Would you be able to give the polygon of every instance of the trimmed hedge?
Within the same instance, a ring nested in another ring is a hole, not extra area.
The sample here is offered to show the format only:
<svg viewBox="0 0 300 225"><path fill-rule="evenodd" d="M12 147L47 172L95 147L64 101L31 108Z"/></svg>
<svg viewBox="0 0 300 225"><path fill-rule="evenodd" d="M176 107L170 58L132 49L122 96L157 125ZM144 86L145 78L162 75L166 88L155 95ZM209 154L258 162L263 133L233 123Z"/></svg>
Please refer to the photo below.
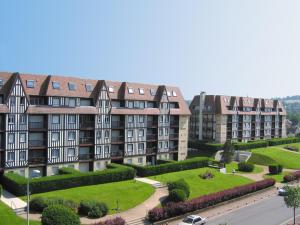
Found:
<svg viewBox="0 0 300 225"><path fill-rule="evenodd" d="M269 173L272 174L280 174L281 173L283 169L282 165L276 164L271 164L273 165L269 165L268 169L269 167Z"/></svg>
<svg viewBox="0 0 300 225"><path fill-rule="evenodd" d="M32 179L31 178L30 185L30 190L32 194L64 189L82 186L114 182L133 179L135 175L135 169L123 165L115 164L109 164L107 170L92 172L76 174L69 174L50 176ZM9 190L9 191L18 196L21 196L26 194L27 179L15 173L5 173L2 179L2 183L5 189Z"/></svg>
<svg viewBox="0 0 300 225"><path fill-rule="evenodd" d="M300 142L300 138L296 137L291 137L287 138L280 138L268 140L269 146L281 145L286 144L295 143Z"/></svg>
<svg viewBox="0 0 300 225"><path fill-rule="evenodd" d="M238 163L238 170L244 172L252 172L254 169L254 164L245 162L242 162Z"/></svg>
<svg viewBox="0 0 300 225"><path fill-rule="evenodd" d="M126 223L124 219L120 217L115 217L117 218L109 219L103 222L101 221L94 224L95 225L125 225L125 223Z"/></svg>
<svg viewBox="0 0 300 225"><path fill-rule="evenodd" d="M293 172L284 176L284 182L290 182L295 180L299 180L300 178L300 171L296 171L294 172Z"/></svg>
<svg viewBox="0 0 300 225"><path fill-rule="evenodd" d="M60 205L53 205L48 207L43 211L41 220L42 224L43 225L80 225L80 219L78 215L76 214L70 209L64 206Z"/></svg>
<svg viewBox="0 0 300 225"><path fill-rule="evenodd" d="M73 168L69 167L61 167L63 168L59 168L59 173L60 175L65 174L81 174L81 172Z"/></svg>
<svg viewBox="0 0 300 225"><path fill-rule="evenodd" d="M197 157L185 160L176 162L172 162L158 165L150 166L141 166L130 164L127 165L131 167L132 167L137 171L137 175L143 177L152 176L171 172L194 169L197 168L207 167L209 165L210 159L206 157Z"/></svg>
<svg viewBox="0 0 300 225"><path fill-rule="evenodd" d="M97 218L105 216L108 212L108 208L106 204L104 203L93 200L84 200L80 202L79 211L79 213L85 216L87 216L91 218Z"/></svg>
<svg viewBox="0 0 300 225"><path fill-rule="evenodd" d="M215 205L222 202L226 201L243 196L247 194L255 192L275 185L275 179L266 179L264 180L249 184L236 187L207 195L202 196L194 199L183 202L174 203L170 203L163 207L154 208L148 212L148 218L151 222L155 222L163 220L188 213L211 206Z"/></svg>
<svg viewBox="0 0 300 225"><path fill-rule="evenodd" d="M250 149L255 148L267 147L268 145L268 141L260 140L262 141L250 141L246 143L242 142L236 143L233 144L235 150L246 150Z"/></svg>
<svg viewBox="0 0 300 225"><path fill-rule="evenodd" d="M50 206L55 205L62 205L69 208L76 213L77 213L78 209L78 204L71 200L66 200L62 198L56 197L38 197L31 199L29 204L30 210L30 211L37 212L43 212L44 209Z"/></svg>

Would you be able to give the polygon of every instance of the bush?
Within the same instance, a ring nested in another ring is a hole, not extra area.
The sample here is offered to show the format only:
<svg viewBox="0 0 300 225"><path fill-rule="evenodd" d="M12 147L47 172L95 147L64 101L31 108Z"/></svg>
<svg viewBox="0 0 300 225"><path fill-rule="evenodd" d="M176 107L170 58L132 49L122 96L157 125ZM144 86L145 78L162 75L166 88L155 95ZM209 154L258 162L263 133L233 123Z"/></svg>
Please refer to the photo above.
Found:
<svg viewBox="0 0 300 225"><path fill-rule="evenodd" d="M240 162L239 164L238 162L238 169L239 171L248 172L252 172L254 169L254 165L251 163L244 162Z"/></svg>
<svg viewBox="0 0 300 225"><path fill-rule="evenodd" d="M73 174L67 174L50 176L32 179L30 183L31 194L47 192L57 190L70 188L89 185L101 184L105 183L121 181L126 180L133 179L135 175L135 169L122 165L116 164L111 164L107 166L109 169L101 171ZM26 195L27 179L15 173L5 173L2 179L3 187L8 190L14 194L18 196Z"/></svg>
<svg viewBox="0 0 300 225"><path fill-rule="evenodd" d="M272 179L266 179L261 181L260 181L249 184L236 187L207 195L202 196L194 199L183 202L173 203L169 203L163 207L151 209L148 213L148 218L152 223L155 222L177 216L187 214L185 213L190 213L194 211L212 206L222 202L227 201L251 193L261 190L274 185L276 180Z"/></svg>
<svg viewBox="0 0 300 225"><path fill-rule="evenodd" d="M180 189L184 191L186 197L187 199L190 195L190 188L187 182L183 179L179 179L179 180L171 182L168 183L168 188L169 192L170 192L175 189Z"/></svg>
<svg viewBox="0 0 300 225"><path fill-rule="evenodd" d="M107 220L103 222L99 222L94 224L95 225L125 225L125 223L126 223L124 219L120 217L115 217L117 218Z"/></svg>
<svg viewBox="0 0 300 225"><path fill-rule="evenodd" d="M36 197L32 199L31 198L29 205L30 211L37 212L43 212L44 209L50 206L55 205L62 205L69 208L73 211L77 213L78 209L78 204L71 200L66 200L62 198L56 197L48 197L50 198L44 197Z"/></svg>
<svg viewBox="0 0 300 225"><path fill-rule="evenodd" d="M152 166L140 166L131 164L127 166L133 167L137 171L137 175L142 177L151 176L172 172L186 170L198 168L206 167L209 165L210 159L206 157L198 157L190 159L189 159L177 162L173 162Z"/></svg>
<svg viewBox="0 0 300 225"><path fill-rule="evenodd" d="M280 174L281 173L283 169L282 165L276 164L272 164L274 165L269 165L269 173L272 174Z"/></svg>
<svg viewBox="0 0 300 225"><path fill-rule="evenodd" d="M270 146L280 145L293 143L300 142L300 138L294 137L289 137L287 138L280 138L268 140L269 147Z"/></svg>
<svg viewBox="0 0 300 225"><path fill-rule="evenodd" d="M196 140L194 141L189 141L188 143L188 147L194 149L204 150L211 151L217 151L222 150L224 145L223 144L215 143L207 143L202 141Z"/></svg>
<svg viewBox="0 0 300 225"><path fill-rule="evenodd" d="M299 180L300 178L300 171L296 171L294 172L293 172L284 176L284 182L290 182L295 180Z"/></svg>
<svg viewBox="0 0 300 225"><path fill-rule="evenodd" d="M291 151L298 152L299 152L299 148L295 146L286 146L283 148Z"/></svg>
<svg viewBox="0 0 300 225"><path fill-rule="evenodd" d="M104 203L92 200L84 200L80 202L79 212L80 214L93 218L97 218L105 216L108 212L108 208L106 204Z"/></svg>
<svg viewBox="0 0 300 225"><path fill-rule="evenodd" d="M60 175L65 174L81 174L81 172L73 168L69 167L61 167L63 168L59 168L59 173Z"/></svg>
<svg viewBox="0 0 300 225"><path fill-rule="evenodd" d="M267 147L268 145L268 141L267 141L261 140L263 141L250 141L246 143L242 142L232 144L234 145L234 149L237 150L246 150L256 148Z"/></svg>
<svg viewBox="0 0 300 225"><path fill-rule="evenodd" d="M206 172L202 174L198 175L203 179L211 179L215 176L214 175L211 170L206 170Z"/></svg>
<svg viewBox="0 0 300 225"><path fill-rule="evenodd" d="M72 210L64 206L60 205L53 205L48 207L43 211L41 220L42 224L43 225L80 225L80 221L79 216L75 214Z"/></svg>
<svg viewBox="0 0 300 225"><path fill-rule="evenodd" d="M185 191L181 189L172 189L169 193L168 200L172 202L176 202L185 201L187 198Z"/></svg>

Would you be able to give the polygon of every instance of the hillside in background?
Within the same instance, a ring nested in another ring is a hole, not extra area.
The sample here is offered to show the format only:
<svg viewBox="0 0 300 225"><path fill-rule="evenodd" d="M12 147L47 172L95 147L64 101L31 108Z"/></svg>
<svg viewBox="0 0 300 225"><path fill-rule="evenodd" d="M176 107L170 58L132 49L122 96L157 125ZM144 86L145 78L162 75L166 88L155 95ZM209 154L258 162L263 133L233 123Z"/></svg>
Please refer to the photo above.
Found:
<svg viewBox="0 0 300 225"><path fill-rule="evenodd" d="M282 100L284 104L288 114L287 118L292 121L293 124L298 124L300 121L300 95L296 95L294 96L289 96L282 98L275 98Z"/></svg>

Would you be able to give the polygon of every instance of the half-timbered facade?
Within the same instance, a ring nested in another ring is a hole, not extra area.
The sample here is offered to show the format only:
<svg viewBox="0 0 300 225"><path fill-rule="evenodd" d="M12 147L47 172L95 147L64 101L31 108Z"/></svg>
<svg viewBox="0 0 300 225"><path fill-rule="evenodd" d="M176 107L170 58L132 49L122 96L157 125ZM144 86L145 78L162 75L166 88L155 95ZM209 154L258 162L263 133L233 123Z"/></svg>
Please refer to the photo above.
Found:
<svg viewBox="0 0 300 225"><path fill-rule="evenodd" d="M181 160L186 158L187 150L188 126L190 112L178 88L161 85L153 85L133 83L83 79L70 77L37 75L13 73L0 73L0 166L7 171L13 171L25 176L33 175L33 171L39 170L41 175L50 175L57 174L60 167L72 167L84 172L104 169L109 162L121 163L132 163L142 165L155 164L157 159L166 159Z"/></svg>

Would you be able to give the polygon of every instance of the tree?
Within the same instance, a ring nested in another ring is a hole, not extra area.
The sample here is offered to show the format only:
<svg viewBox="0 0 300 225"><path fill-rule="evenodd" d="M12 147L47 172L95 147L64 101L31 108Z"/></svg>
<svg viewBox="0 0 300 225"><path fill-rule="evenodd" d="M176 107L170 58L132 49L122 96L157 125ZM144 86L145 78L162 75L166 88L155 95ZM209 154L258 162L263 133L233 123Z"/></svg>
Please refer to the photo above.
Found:
<svg viewBox="0 0 300 225"><path fill-rule="evenodd" d="M294 218L294 225L295 223L295 214L296 208L299 208L300 206L300 189L299 187L295 187L285 186L286 194L284 197L284 201L287 207L289 208L293 208Z"/></svg>
<svg viewBox="0 0 300 225"><path fill-rule="evenodd" d="M223 147L223 152L220 154L222 155L221 162L225 164L230 163L233 159L234 153L235 151L233 146L230 140L228 141L226 141Z"/></svg>

